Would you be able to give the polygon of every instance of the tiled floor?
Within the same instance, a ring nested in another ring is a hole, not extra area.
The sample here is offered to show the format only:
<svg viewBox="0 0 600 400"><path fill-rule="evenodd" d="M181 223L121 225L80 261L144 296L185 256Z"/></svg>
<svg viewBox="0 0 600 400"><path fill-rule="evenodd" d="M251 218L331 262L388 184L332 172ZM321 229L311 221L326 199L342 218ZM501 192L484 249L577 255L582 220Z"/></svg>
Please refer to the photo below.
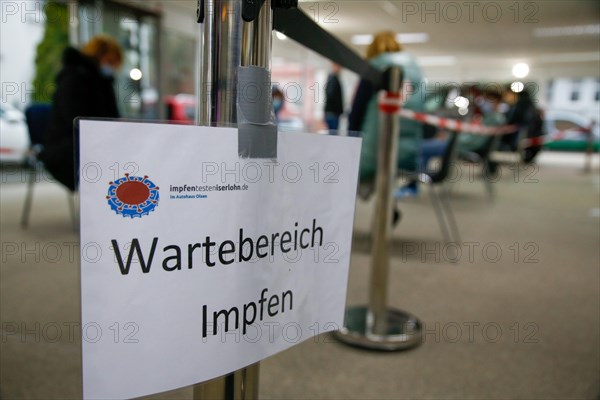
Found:
<svg viewBox="0 0 600 400"><path fill-rule="evenodd" d="M520 170L505 166L496 185L497 197L490 202L480 181L472 180L467 168L453 188L451 201L465 243L457 257L444 244L426 191L400 205L404 219L393 231L389 305L411 311L423 321L426 331L422 346L408 352L378 353L346 347L323 335L261 362L260 394L265 399L578 399L598 398L600 391L600 181L597 157L592 174L582 174L583 156L545 153L539 160L539 166ZM37 184L30 229L20 229L18 220L26 187L17 171L3 169L0 199L2 258L0 285L2 332L0 363L0 399L57 399L81 397L79 340L66 329L79 321L78 266L76 255L70 251L78 239L70 224L65 191L50 183ZM365 303L369 288L369 232L372 203L358 202L348 299L349 304ZM191 388L158 396L158 398L192 399ZM55 337L56 325L66 334Z"/></svg>

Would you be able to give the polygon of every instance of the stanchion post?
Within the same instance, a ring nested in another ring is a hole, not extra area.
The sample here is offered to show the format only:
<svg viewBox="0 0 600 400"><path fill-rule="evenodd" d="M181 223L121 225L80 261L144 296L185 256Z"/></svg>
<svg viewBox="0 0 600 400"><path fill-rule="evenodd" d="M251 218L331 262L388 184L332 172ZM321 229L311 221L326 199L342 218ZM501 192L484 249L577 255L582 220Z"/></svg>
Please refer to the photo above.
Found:
<svg viewBox="0 0 600 400"><path fill-rule="evenodd" d="M196 121L198 125L219 126L230 126L237 123L237 72L240 65L252 65L268 68L270 64L272 17L270 0L266 1L255 20L251 22L242 22L242 2L238 0L209 0L198 2L198 22L203 24L202 37L199 41L201 54L199 73L198 110ZM222 377L194 386L193 391L194 400L253 400L258 398L259 386L259 362Z"/></svg>
<svg viewBox="0 0 600 400"><path fill-rule="evenodd" d="M193 386L193 400L251 400L258 399L259 385L259 364L257 363L222 377L217 378L201 384Z"/></svg>
<svg viewBox="0 0 600 400"><path fill-rule="evenodd" d="M396 176L397 141L400 129L400 118L398 112L400 108L400 89L402 82L402 70L396 66L387 70L385 89L379 98L380 115L378 152L375 194L375 216L373 222L372 261L370 288L368 305L349 308L346 312L345 326L335 335L339 340L350 345L376 350L393 351L415 347L421 343L422 328L419 320L409 313L387 307L390 256L389 252L393 210L392 191Z"/></svg>
<svg viewBox="0 0 600 400"><path fill-rule="evenodd" d="M271 46L272 36L273 16L271 4L271 0L266 0L259 12L258 16L255 20L248 22L244 21L243 28L241 55L241 66L256 66L269 69L271 60Z"/></svg>
<svg viewBox="0 0 600 400"><path fill-rule="evenodd" d="M387 331L387 306L389 267L389 253L393 206L391 194L396 175L397 146L399 127L399 118L393 104L391 112L380 110L379 136L376 183L375 188L375 212L373 223L372 261L369 300L368 320L372 326L372 333L384 336ZM383 94L383 102L390 100L399 102L399 97L402 71L398 68L390 69L388 88ZM381 107L387 107L383 103Z"/></svg>
<svg viewBox="0 0 600 400"><path fill-rule="evenodd" d="M196 121L198 125L211 126L230 126L237 123L237 70L240 66L242 33L241 2L237 0L208 0L199 2L198 8L199 22L203 22L199 43L199 56L200 54L198 85L198 111Z"/></svg>

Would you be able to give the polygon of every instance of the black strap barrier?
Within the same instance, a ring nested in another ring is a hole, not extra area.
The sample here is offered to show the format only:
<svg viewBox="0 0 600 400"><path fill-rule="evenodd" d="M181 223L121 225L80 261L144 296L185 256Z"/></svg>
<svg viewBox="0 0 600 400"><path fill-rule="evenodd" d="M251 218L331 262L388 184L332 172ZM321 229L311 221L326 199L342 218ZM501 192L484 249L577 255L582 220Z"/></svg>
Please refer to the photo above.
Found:
<svg viewBox="0 0 600 400"><path fill-rule="evenodd" d="M396 100L396 107L382 103L380 118L377 173L376 184L376 207L373 228L371 283L368 305L346 309L345 325L339 332L336 338L347 344L374 350L393 351L411 348L420 345L422 336L422 323L411 314L387 306L387 292L389 269L389 240L391 228L391 191L395 178L397 143L400 119L399 110L401 104ZM398 67L392 67L382 73L337 39L323 29L302 11L295 9L287 10L275 9L273 28L308 48L354 72L371 82L376 90L383 89L387 91L387 97L398 99L402 81L402 70Z"/></svg>
<svg viewBox="0 0 600 400"><path fill-rule="evenodd" d="M284 9L278 8L274 10L274 18L273 25L274 29L284 34L299 43L349 70L353 71L372 83L375 88L383 88L384 84L387 80L384 76L385 74L375 68L367 61L357 54L338 39L319 26L318 24L300 9Z"/></svg>

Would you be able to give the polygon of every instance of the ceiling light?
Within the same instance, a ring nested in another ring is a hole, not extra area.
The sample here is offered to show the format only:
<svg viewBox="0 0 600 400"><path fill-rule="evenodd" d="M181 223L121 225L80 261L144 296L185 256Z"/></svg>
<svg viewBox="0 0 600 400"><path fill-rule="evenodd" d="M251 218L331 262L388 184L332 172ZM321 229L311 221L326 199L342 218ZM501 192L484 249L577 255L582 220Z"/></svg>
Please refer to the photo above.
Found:
<svg viewBox="0 0 600 400"><path fill-rule="evenodd" d="M132 68L129 75L132 80L138 81L142 78L142 74L143 75L141 70L137 68Z"/></svg>
<svg viewBox="0 0 600 400"><path fill-rule="evenodd" d="M518 63L513 67L512 72L515 77L520 78L524 78L528 75L530 70L529 66L525 63Z"/></svg>
<svg viewBox="0 0 600 400"><path fill-rule="evenodd" d="M454 102L455 106L459 108L460 109L466 109L469 105L470 103L468 99L462 96L458 96Z"/></svg>
<svg viewBox="0 0 600 400"><path fill-rule="evenodd" d="M373 35L367 34L356 34L358 35L353 35L351 38L351 43L355 45L368 45L372 43L373 39Z"/></svg>
<svg viewBox="0 0 600 400"><path fill-rule="evenodd" d="M427 33L419 32L417 33L401 33L396 35L396 39L399 43L404 44L425 43L429 41L429 36Z"/></svg>
<svg viewBox="0 0 600 400"><path fill-rule="evenodd" d="M429 41L429 34L422 32L417 32L415 33L401 33L396 35L396 39L399 43L404 44L408 44L425 43ZM374 36L370 34L356 34L351 37L351 43L355 45L369 45L372 43Z"/></svg>
<svg viewBox="0 0 600 400"><path fill-rule="evenodd" d="M546 62L559 63L588 62L596 62L600 61L600 53L596 52L582 52L578 53L557 53L542 55L536 61Z"/></svg>
<svg viewBox="0 0 600 400"><path fill-rule="evenodd" d="M454 101L455 101L458 96L459 98L460 93L459 89L456 87L452 87L447 94L445 104L446 108L450 108L454 105Z"/></svg>
<svg viewBox="0 0 600 400"><path fill-rule="evenodd" d="M456 64L456 56L425 56L423 57L418 57L417 59L419 64L424 67L433 66L450 66Z"/></svg>
<svg viewBox="0 0 600 400"><path fill-rule="evenodd" d="M594 35L600 34L600 24L593 24L589 25L581 25L569 26L555 27L535 28L533 32L535 37L550 37L571 36Z"/></svg>
<svg viewBox="0 0 600 400"><path fill-rule="evenodd" d="M522 82L518 81L511 83L511 90L516 93L519 93L523 91L524 89L524 85Z"/></svg>
<svg viewBox="0 0 600 400"><path fill-rule="evenodd" d="M282 41L287 39L287 36L284 34L280 32L276 32L276 36L279 40L283 40Z"/></svg>

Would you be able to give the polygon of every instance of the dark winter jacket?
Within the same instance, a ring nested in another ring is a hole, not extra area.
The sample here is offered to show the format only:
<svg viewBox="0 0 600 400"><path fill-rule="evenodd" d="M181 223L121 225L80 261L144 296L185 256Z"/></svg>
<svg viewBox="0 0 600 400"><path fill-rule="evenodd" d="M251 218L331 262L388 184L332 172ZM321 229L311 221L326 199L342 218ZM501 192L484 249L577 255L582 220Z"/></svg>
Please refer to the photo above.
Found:
<svg viewBox="0 0 600 400"><path fill-rule="evenodd" d="M63 68L57 77L56 82L57 87L53 100L52 112L47 132L46 131L44 149L40 156L46 168L55 179L74 191L77 185L76 173L78 169L78 135L74 133L74 118L82 117L118 118L119 114L113 86L113 78L105 76L101 73L99 66L90 58L73 48L67 48L63 55Z"/></svg>
<svg viewBox="0 0 600 400"><path fill-rule="evenodd" d="M326 85L326 91L325 112L338 116L344 113L343 103L343 99L342 88L339 79L337 75L331 74L328 78Z"/></svg>

